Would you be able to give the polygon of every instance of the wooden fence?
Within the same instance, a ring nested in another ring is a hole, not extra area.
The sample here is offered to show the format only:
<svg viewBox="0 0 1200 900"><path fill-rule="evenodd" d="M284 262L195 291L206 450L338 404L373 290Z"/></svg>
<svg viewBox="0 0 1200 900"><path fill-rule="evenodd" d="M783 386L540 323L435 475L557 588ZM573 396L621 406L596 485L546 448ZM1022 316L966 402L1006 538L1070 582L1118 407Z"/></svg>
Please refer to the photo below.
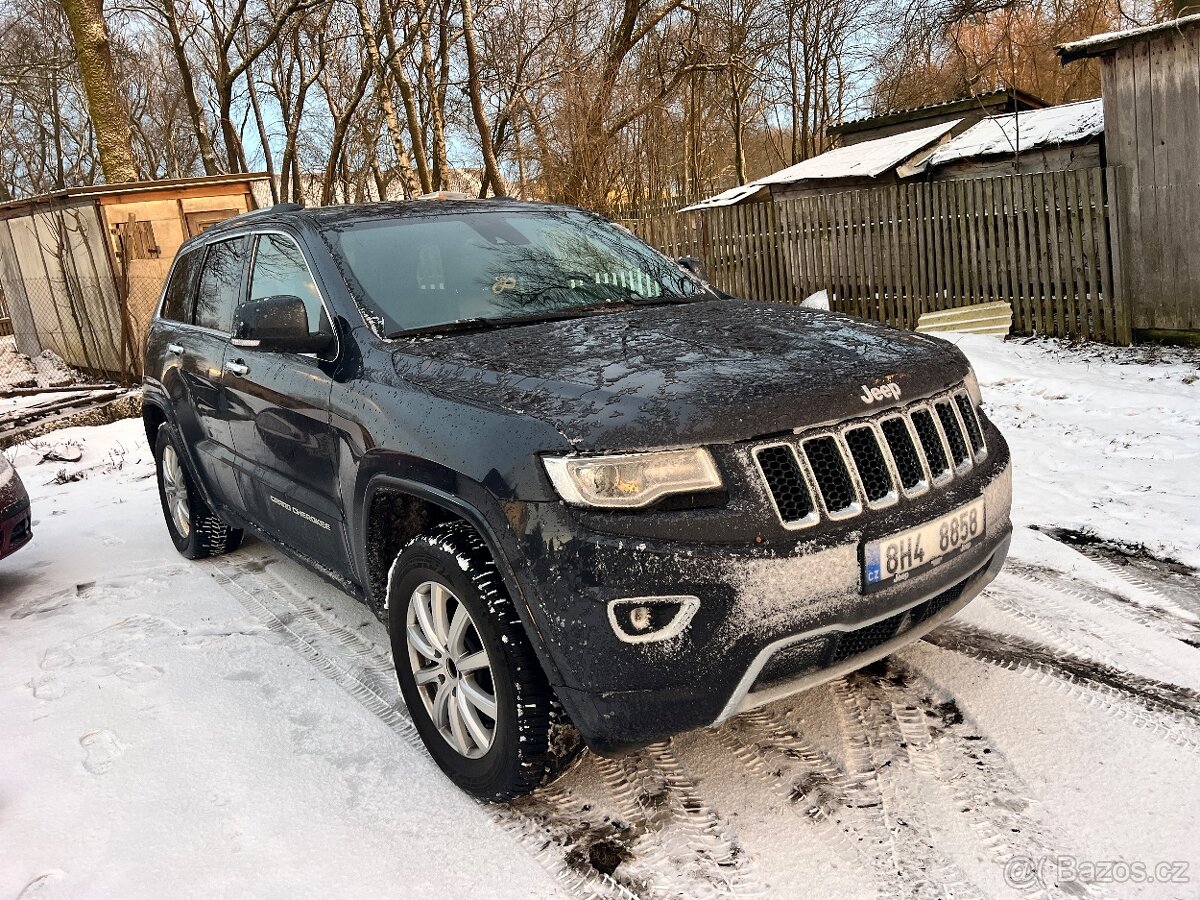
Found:
<svg viewBox="0 0 1200 900"><path fill-rule="evenodd" d="M924 312L999 300L1013 304L1015 332L1130 343L1129 315L1122 296L1119 265L1111 248L1117 247L1116 171L1096 168L1077 171L894 186L628 220L623 223L670 256L698 256L705 261L713 284L740 297L794 303L817 291L827 290L833 309L913 329Z"/></svg>

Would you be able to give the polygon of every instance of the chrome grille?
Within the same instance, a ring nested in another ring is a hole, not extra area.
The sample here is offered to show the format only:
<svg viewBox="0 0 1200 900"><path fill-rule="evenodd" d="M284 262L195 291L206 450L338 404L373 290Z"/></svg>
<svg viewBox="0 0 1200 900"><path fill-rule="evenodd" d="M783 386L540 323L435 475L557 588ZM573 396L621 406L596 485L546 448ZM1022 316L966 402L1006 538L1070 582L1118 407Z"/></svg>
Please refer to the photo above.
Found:
<svg viewBox="0 0 1200 900"><path fill-rule="evenodd" d="M865 508L878 509L898 502L901 495L912 499L965 473L986 456L987 451L977 413L967 393L960 389L892 411L873 419L857 420L836 428L818 429L790 441L779 441L755 447L752 452L781 522L790 529L812 526L823 517L836 520L856 516Z"/></svg>

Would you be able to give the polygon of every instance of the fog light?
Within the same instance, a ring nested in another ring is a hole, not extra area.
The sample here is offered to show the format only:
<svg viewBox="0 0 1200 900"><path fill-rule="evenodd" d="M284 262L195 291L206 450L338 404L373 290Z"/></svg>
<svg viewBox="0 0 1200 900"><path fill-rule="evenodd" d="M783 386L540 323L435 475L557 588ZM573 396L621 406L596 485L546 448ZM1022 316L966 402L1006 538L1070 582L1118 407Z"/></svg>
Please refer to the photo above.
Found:
<svg viewBox="0 0 1200 900"><path fill-rule="evenodd" d="M610 601L608 610L610 622L617 636L625 642L636 643L668 640L679 635L689 623L699 605L699 600L695 595L627 598Z"/></svg>

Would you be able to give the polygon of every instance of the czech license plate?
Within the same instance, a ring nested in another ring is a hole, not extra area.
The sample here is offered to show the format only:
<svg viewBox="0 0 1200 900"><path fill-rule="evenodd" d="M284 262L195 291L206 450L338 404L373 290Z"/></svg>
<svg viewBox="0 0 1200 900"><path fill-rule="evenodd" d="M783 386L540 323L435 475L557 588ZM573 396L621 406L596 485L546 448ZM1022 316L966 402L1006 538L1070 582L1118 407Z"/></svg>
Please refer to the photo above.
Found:
<svg viewBox="0 0 1200 900"><path fill-rule="evenodd" d="M924 567L935 565L950 556L963 552L984 534L985 524L984 500L980 498L942 517L883 539L867 543L864 549L864 587L868 592L906 579Z"/></svg>

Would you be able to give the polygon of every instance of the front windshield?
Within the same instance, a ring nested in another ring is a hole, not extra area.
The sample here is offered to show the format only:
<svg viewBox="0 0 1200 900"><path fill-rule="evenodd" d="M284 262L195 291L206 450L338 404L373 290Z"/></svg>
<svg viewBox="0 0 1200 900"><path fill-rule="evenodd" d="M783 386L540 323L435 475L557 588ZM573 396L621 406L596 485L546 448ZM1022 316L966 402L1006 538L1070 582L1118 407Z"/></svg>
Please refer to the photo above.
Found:
<svg viewBox="0 0 1200 900"><path fill-rule="evenodd" d="M382 322L381 333L388 335L466 323L486 326L512 320L554 318L611 304L670 302L710 295L703 284L624 230L597 217L579 211L550 209L533 211L481 210L352 222L327 231L326 236L366 314Z"/></svg>

